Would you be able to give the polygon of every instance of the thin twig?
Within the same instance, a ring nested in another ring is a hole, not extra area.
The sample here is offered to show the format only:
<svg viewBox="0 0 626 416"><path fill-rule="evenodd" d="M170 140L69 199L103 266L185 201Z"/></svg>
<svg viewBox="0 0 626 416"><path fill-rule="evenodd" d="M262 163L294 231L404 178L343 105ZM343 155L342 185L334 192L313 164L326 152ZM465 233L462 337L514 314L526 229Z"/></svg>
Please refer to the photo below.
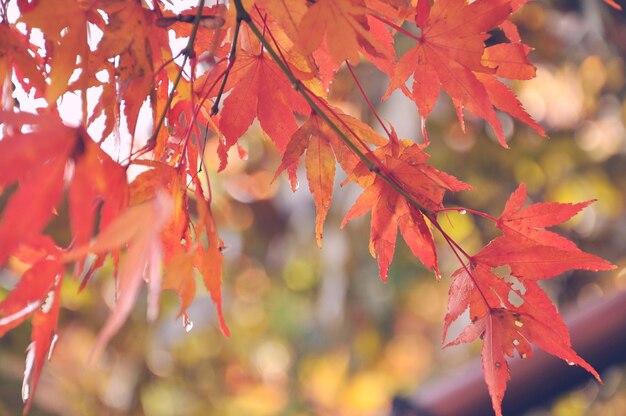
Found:
<svg viewBox="0 0 626 416"><path fill-rule="evenodd" d="M202 15L202 11L204 7L204 0L198 0L198 9L193 22L193 25L188 42L184 50L184 57L183 62L174 81L163 110L160 116L152 136L149 141L156 142L160 130L163 124L168 111L173 101L176 90L180 81L181 80L185 65L190 56L194 53L194 46L195 40L199 27Z"/></svg>
<svg viewBox="0 0 626 416"><path fill-rule="evenodd" d="M233 66L236 60L237 43L242 21L250 22L250 17L241 5L237 5L238 1L235 2L237 9L237 18L232 42L228 60L228 64L221 85L214 103L211 110L211 115L216 115L219 111L219 106L227 81ZM242 10L244 14L240 15L240 10Z"/></svg>

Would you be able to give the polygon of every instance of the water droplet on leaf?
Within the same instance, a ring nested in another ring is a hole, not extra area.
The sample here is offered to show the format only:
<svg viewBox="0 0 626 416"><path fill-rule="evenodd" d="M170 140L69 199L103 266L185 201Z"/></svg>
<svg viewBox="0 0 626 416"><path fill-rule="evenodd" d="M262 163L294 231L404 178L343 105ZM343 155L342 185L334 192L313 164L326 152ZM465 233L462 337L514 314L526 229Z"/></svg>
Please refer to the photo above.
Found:
<svg viewBox="0 0 626 416"><path fill-rule="evenodd" d="M460 213L458 214L465 215L467 214L467 210L463 209L462 209L458 211Z"/></svg>
<svg viewBox="0 0 626 416"><path fill-rule="evenodd" d="M524 323L518 320L516 320L515 323L516 326L520 328L523 327L524 324L522 324Z"/></svg>
<svg viewBox="0 0 626 416"><path fill-rule="evenodd" d="M187 314L184 314L183 317L183 325L186 332L189 333L193 328L193 323Z"/></svg>

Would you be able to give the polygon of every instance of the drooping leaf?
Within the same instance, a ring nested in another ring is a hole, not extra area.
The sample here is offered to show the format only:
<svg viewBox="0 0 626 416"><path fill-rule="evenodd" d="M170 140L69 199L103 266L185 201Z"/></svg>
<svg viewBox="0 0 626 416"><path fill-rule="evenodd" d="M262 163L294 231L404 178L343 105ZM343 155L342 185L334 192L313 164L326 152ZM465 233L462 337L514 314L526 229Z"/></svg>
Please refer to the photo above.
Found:
<svg viewBox="0 0 626 416"><path fill-rule="evenodd" d="M180 299L180 306L178 316L184 315L191 304L195 296L196 290L196 285L193 273L194 259L194 253L190 253L183 251L179 251L172 256L165 269L165 273L163 279L163 290L174 290L178 295Z"/></svg>
<svg viewBox="0 0 626 416"><path fill-rule="evenodd" d="M90 49L88 43L88 23L91 22L99 26L103 26L104 21L101 15L92 7L93 3L84 2L80 4L72 0L40 0L22 10L21 20L30 27L39 28L44 34L49 42L54 42L54 47L47 51L51 52L50 67L50 84L46 90L45 96L50 106L54 106L58 98L67 91L70 78L78 66L79 60L83 73L82 79L86 80L85 72L94 71L88 67ZM86 84L82 83L81 90L86 90Z"/></svg>
<svg viewBox="0 0 626 416"><path fill-rule="evenodd" d="M497 416L502 416L501 403L506 389L506 385L510 377L507 357L512 357L516 349L522 358L529 357L532 353L532 349L528 340L519 332L519 327L515 324L520 321L516 315L505 309L492 309L486 316L474 322L463 331L460 336L448 345L475 341L480 336L483 341L481 357L483 374L492 400L492 406Z"/></svg>
<svg viewBox="0 0 626 416"><path fill-rule="evenodd" d="M128 245L125 255L121 263L118 280L120 296L113 310L99 334L92 352L92 356L97 355L110 339L121 327L127 318L138 294L141 283L144 277L148 285L148 319L155 319L158 313L158 303L161 287L161 262L162 250L159 236L163 227L169 219L172 211L172 203L169 197L164 193L159 193L153 200L129 208L121 214L89 244L69 251L64 257L64 261L71 261L82 257L88 253L101 253L113 251Z"/></svg>
<svg viewBox="0 0 626 416"><path fill-rule="evenodd" d="M222 286L222 272L223 256L222 252L224 245L217 232L212 214L208 203L203 194L200 182L196 180L196 198L198 205L198 222L195 228L198 235L206 235L208 245L197 247L194 263L196 268L200 271L205 286L209 292L214 303L215 303L222 333L228 337L230 333L223 314L221 284Z"/></svg>
<svg viewBox="0 0 626 416"><path fill-rule="evenodd" d="M189 223L189 218L187 209L186 186L184 179L183 171L164 164L156 163L153 168L142 173L136 177L130 185L131 205L138 204L154 198L160 192L166 192L172 200L172 211L171 216L167 223L163 226L162 235L162 247L164 256L167 262L174 253L180 249L181 243Z"/></svg>

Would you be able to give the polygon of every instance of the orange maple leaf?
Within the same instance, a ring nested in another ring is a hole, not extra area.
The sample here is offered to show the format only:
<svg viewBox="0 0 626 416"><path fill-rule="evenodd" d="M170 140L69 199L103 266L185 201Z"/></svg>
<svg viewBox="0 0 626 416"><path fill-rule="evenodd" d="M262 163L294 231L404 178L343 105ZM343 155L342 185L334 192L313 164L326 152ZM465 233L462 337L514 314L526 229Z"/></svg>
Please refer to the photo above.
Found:
<svg viewBox="0 0 626 416"><path fill-rule="evenodd" d="M359 49L364 48L372 55L391 58L389 48L385 46L387 40L379 37L383 32L371 32L368 24L366 3L362 0L319 0L310 4L308 10L299 23L299 39L298 44L304 54L309 54L316 51L324 41L335 63L340 64L347 59L355 65L359 62Z"/></svg>
<svg viewBox="0 0 626 416"><path fill-rule="evenodd" d="M336 167L335 160L337 159L345 171L351 172L360 161L335 132L331 130L318 114L312 113L309 118L292 136L283 156L282 162L275 174L275 179L283 170L287 170L292 188L294 193L298 187L296 172L302 154L306 151L305 165L307 180L316 208L316 225L315 230L317 243L320 248L322 244L323 225L329 209L333 193ZM385 139L364 123L335 109L335 113L340 130L348 137L355 135L364 143L370 143L380 145L385 143Z"/></svg>
<svg viewBox="0 0 626 416"><path fill-rule="evenodd" d="M88 43L88 22L103 28L104 19L93 6L93 2L78 2L74 0L41 0L34 4L23 3L21 20L29 26L41 29L47 40L54 43L54 47L46 52L51 53L50 68L50 84L46 90L45 97L50 106L54 106L58 98L67 91L70 78L77 67L77 57L80 61L82 72L80 89L84 91L87 87L85 81L88 73L98 71L88 67L90 49Z"/></svg>
<svg viewBox="0 0 626 416"><path fill-rule="evenodd" d="M154 89L154 75L153 60L161 58L161 47L153 44L165 41L165 29L157 27L151 24L151 12L143 8L139 1L126 1L122 2L109 2L103 5L102 10L107 13L109 21L104 28L103 36L94 53L94 57L100 66L113 57L119 59L115 74L119 86L118 99L125 101L124 112L127 118L128 130L134 135L140 109L147 97L151 98L151 104L155 102Z"/></svg>
<svg viewBox="0 0 626 416"><path fill-rule="evenodd" d="M349 177L367 188L346 215L342 223L342 227L350 220L372 210L370 242L370 253L378 259L381 279L386 281L389 267L394 253L398 226L410 250L420 259L425 266L439 274L438 270L436 252L432 235L423 213L388 183L369 169L364 163L359 163ZM420 146L409 140L398 140L393 131L389 143L373 152L378 159L384 162L384 166L378 167L392 178L398 181L400 187L426 209L433 210L440 208L446 190L455 191L471 189L469 185L426 164L429 157Z"/></svg>

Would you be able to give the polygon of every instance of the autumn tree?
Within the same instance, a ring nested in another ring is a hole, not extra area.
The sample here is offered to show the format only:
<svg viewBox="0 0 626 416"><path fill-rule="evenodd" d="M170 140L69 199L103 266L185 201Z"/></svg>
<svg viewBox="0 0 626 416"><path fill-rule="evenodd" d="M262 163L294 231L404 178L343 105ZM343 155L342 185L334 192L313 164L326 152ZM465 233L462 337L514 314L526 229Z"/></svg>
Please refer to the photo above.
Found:
<svg viewBox="0 0 626 416"><path fill-rule="evenodd" d="M527 204L527 191L523 183L511 194L497 217L468 207L445 206L444 194L472 190L471 186L429 163L428 120L442 92L456 109L460 126L464 127L466 113L483 120L503 148L509 148L498 113L504 112L542 137L545 130L528 115L509 85L509 80L530 80L536 75L529 53L511 16L527 2L516 0L423 0L413 1L347 0L289 1L271 0L199 1L197 5L174 13L169 3L111 0L3 0L0 4L0 84L2 91L0 158L0 188L6 201L0 222L0 265L18 264L23 273L14 288L0 304L0 336L31 318L32 336L27 349L22 397L29 410L44 361L51 356L57 339L61 288L65 279L79 279L82 288L109 258L115 263L116 304L93 347L92 356L97 356L126 321L144 284L147 288L147 319L158 317L161 292L172 289L180 298L179 316L191 326L187 311L196 293L194 274L199 273L216 306L222 333L230 335L222 310L222 243L213 211L212 183L207 171L224 171L231 157L246 155L239 142L255 120L282 158L273 180L285 175L295 192L302 165L316 209L315 240L322 247L324 222L330 207L338 168L363 191L346 215L340 227L371 211L369 250L378 263L380 280L387 281L399 233L415 258L441 280L435 235L440 235L459 263L452 275L443 332L444 346L482 340L482 368L496 414L500 414L509 374L507 360L516 353L529 358L532 344L600 378L597 372L572 349L567 329L555 306L538 283L570 270L610 270L614 266L547 228L564 223L593 202ZM383 100L398 89L414 102L422 124L421 137L399 138L393 126L381 118L363 90L354 68L367 61L390 78ZM451 211L482 217L500 234L477 252L469 252L445 231L440 219ZM334 104L328 95L340 68L352 77L383 134ZM62 200L67 199L72 242L62 245L45 230ZM80 124L65 121L58 110L70 96L79 98ZM468 310L470 321L457 338L447 338L448 328ZM218 165L206 164L208 144L215 143ZM413 45L398 57L394 43L401 38ZM146 134L140 125L148 113L150 133Z"/></svg>

